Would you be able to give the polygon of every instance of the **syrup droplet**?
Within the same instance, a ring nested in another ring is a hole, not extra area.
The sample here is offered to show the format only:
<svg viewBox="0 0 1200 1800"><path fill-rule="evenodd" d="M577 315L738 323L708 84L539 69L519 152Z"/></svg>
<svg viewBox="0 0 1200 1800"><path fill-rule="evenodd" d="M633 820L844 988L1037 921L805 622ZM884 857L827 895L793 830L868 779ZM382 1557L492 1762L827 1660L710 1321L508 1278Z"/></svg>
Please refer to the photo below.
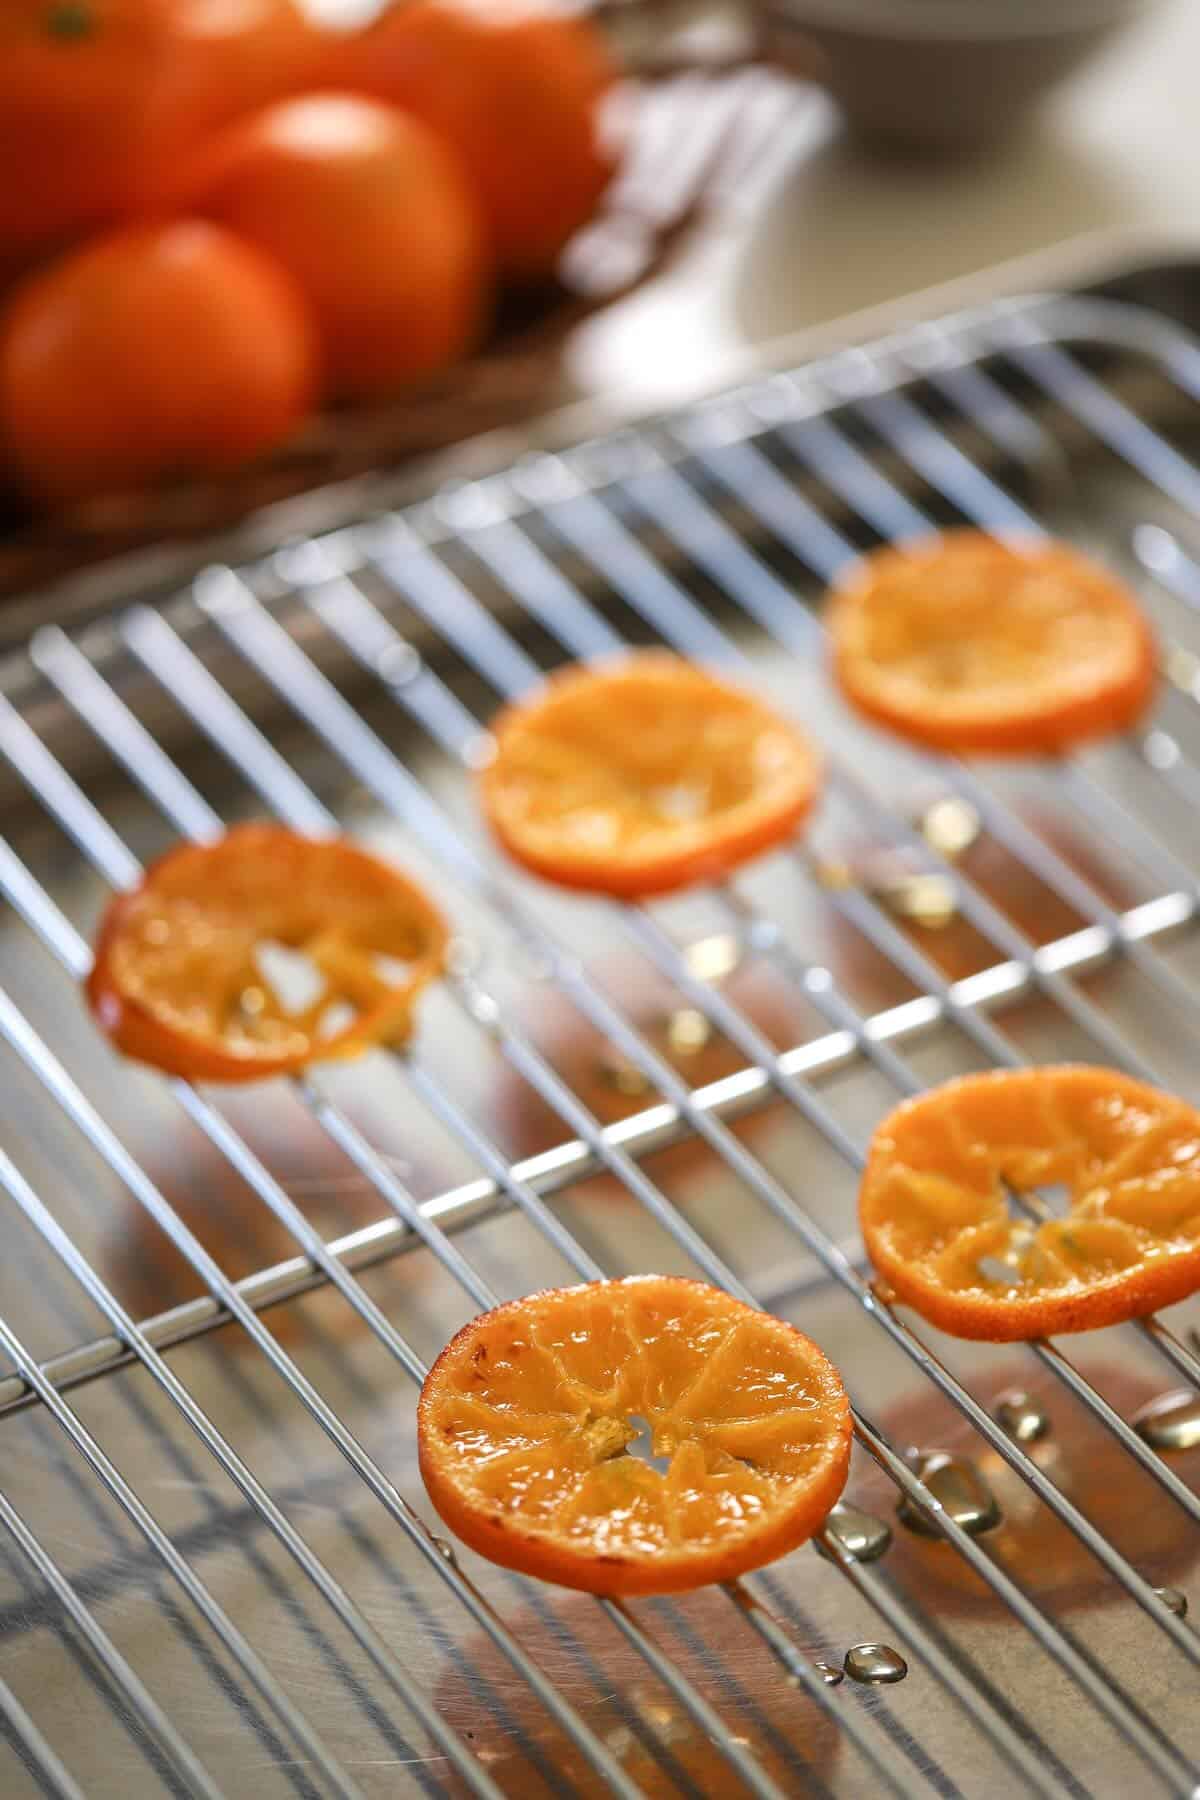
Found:
<svg viewBox="0 0 1200 1800"><path fill-rule="evenodd" d="M1186 1617L1188 1610L1188 1598L1182 1591L1172 1587L1159 1587L1154 1590L1157 1596L1171 1612L1180 1618Z"/></svg>
<svg viewBox="0 0 1200 1800"><path fill-rule="evenodd" d="M684 953L689 971L697 979L715 983L726 977L737 967L741 953L738 941L733 935L721 934L701 939L688 946Z"/></svg>
<svg viewBox="0 0 1200 1800"><path fill-rule="evenodd" d="M954 920L957 910L957 896L953 884L941 875L921 873L907 876L878 890L878 896L899 916L930 930L943 929Z"/></svg>
<svg viewBox="0 0 1200 1800"><path fill-rule="evenodd" d="M1051 1428L1049 1415L1041 1404L1023 1389L1012 1389L1001 1395L996 1404L996 1417L1003 1430L1018 1443L1029 1444L1040 1442L1049 1436Z"/></svg>
<svg viewBox="0 0 1200 1800"><path fill-rule="evenodd" d="M678 1057L686 1057L697 1054L708 1044L712 1034L712 1029L706 1017L696 1009L684 1006L671 1014L666 1024L666 1040L671 1051Z"/></svg>
<svg viewBox="0 0 1200 1800"><path fill-rule="evenodd" d="M869 1684L890 1684L902 1681L909 1671L905 1659L888 1645L880 1643L862 1643L848 1650L844 1659L844 1672L857 1682Z"/></svg>
<svg viewBox="0 0 1200 1800"><path fill-rule="evenodd" d="M839 1685L844 1679L844 1670L836 1665L823 1661L816 1661L813 1666L826 1685L833 1686Z"/></svg>
<svg viewBox="0 0 1200 1800"><path fill-rule="evenodd" d="M1177 1390L1158 1397L1141 1408L1134 1416L1132 1422L1141 1437L1153 1448L1162 1452L1180 1452L1200 1447L1200 1396L1189 1390Z"/></svg>
<svg viewBox="0 0 1200 1800"><path fill-rule="evenodd" d="M604 1058L597 1062L596 1073L598 1079L618 1094L628 1098L641 1098L652 1091L650 1082L640 1069L624 1059L614 1057L612 1061Z"/></svg>
<svg viewBox="0 0 1200 1800"><path fill-rule="evenodd" d="M919 1453L915 1460L915 1473L934 1495L954 1522L970 1535L977 1536L997 1526L1001 1520L1000 1510L988 1486L974 1464L967 1459L942 1452ZM936 1539L943 1535L918 1507L903 1496L897 1506L897 1515L906 1527L919 1535Z"/></svg>
<svg viewBox="0 0 1200 1800"><path fill-rule="evenodd" d="M934 802L926 811L920 822L921 831L927 843L939 854L951 861L964 854L978 840L982 827L982 821L976 809L956 796L948 796Z"/></svg>
<svg viewBox="0 0 1200 1800"><path fill-rule="evenodd" d="M455 1552L451 1544L444 1538L437 1536L433 1536L432 1541L439 1553L447 1563L457 1568L457 1560Z"/></svg>
<svg viewBox="0 0 1200 1800"><path fill-rule="evenodd" d="M846 1502L837 1502L826 1519L825 1529L849 1556L860 1562L869 1563L883 1555L892 1541L892 1530L886 1522L867 1512Z"/></svg>

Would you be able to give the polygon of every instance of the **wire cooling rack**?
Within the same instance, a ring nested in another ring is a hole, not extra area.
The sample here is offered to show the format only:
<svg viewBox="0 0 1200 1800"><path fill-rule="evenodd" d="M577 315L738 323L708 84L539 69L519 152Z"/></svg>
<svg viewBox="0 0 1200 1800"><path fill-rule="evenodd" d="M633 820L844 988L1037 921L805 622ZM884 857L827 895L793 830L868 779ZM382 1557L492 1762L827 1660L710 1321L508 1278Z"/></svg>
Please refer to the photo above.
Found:
<svg viewBox="0 0 1200 1800"><path fill-rule="evenodd" d="M740 390L668 422L553 455L238 568L214 567L163 608L137 607L74 636L47 627L5 671L0 747L11 781L0 881L12 908L0 945L7 1200L0 1421L0 1706L10 1754L5 1794L752 1794L1197 1792L1199 1643L1185 1609L1200 1512L1195 1307L1071 1343L994 1351L941 1340L874 1289L854 1233L853 1190L871 1125L895 1099L957 1069L1084 1054L1196 1096L1196 803L1200 781L1196 430L1200 347L1152 314L1106 302L1050 298L979 311ZM856 1460L847 1497L814 1547L720 1591L637 1606L561 1595L461 1556L432 1529L413 1460L414 1393L431 1356L470 1312L535 1284L676 1267L798 1319L838 1360L855 1404ZM133 885L147 856L257 811L317 834L346 826L427 879L460 929L453 965L408 1050L238 1095L162 1080L117 1062L93 1033L77 997L103 892ZM560 662L654 641L758 684L828 744L828 797L812 832L728 885L650 908L565 898L517 876L484 844L469 793L492 711ZM964 519L1023 539L1053 528L1136 572L1164 637L1164 699L1151 725L1075 760L999 769L913 755L849 721L825 678L818 593L865 546ZM839 1679L847 1647L882 1641L891 1687Z"/></svg>

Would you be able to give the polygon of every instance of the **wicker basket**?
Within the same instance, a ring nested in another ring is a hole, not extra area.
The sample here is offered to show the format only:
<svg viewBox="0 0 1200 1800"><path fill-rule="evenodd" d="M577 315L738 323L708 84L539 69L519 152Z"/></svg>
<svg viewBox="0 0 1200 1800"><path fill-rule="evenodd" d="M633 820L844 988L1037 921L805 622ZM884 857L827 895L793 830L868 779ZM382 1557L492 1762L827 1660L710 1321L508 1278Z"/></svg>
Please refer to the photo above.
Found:
<svg viewBox="0 0 1200 1800"><path fill-rule="evenodd" d="M474 358L387 404L326 413L315 418L301 436L270 459L227 476L113 497L51 515L31 513L16 495L0 490L0 597L26 596L110 559L150 546L174 546L230 530L264 507L420 456L543 411L569 398L563 375L563 346L582 321L659 273L684 239L720 202L735 164L743 166L755 143L748 127L759 49L701 62L647 62L618 98L621 163L600 214L567 248L559 282L504 303L487 347Z"/></svg>

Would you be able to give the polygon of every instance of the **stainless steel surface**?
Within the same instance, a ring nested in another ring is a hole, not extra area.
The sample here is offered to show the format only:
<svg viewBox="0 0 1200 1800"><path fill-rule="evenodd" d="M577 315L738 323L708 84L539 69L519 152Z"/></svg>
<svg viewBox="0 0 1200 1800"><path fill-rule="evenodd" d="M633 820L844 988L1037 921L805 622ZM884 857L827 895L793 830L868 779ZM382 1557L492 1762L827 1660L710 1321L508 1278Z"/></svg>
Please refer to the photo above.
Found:
<svg viewBox="0 0 1200 1800"><path fill-rule="evenodd" d="M5 1223L0 1459L0 1792L27 1794L802 1794L1193 1793L1200 1785L1200 1642L1182 1604L1195 1584L1200 1442L1147 1424L1159 1396L1200 1388L1196 1303L1115 1333L1005 1349L954 1343L901 1315L871 1286L854 1232L854 1182L872 1124L897 1097L961 1068L1070 1054L1111 1061L1200 1099L1194 922L1200 891L1200 564L1195 563L1200 350L1173 319L1114 301L1069 297L986 308L724 395L676 420L554 453L241 568L211 568L160 611L140 606L72 634L48 626L0 674L8 842L0 851ZM547 1282L651 1268L698 1272L805 1325L838 1361L855 1401L857 1448L846 1508L814 1546L729 1589L626 1608L531 1585L451 1548L430 1522L413 1455L414 1386L445 1339L476 1307ZM77 993L98 908L166 844L264 809L318 833L342 824L423 877L454 914L461 944L410 1051L242 1092L198 1091L119 1063L93 1032ZM559 661L654 639L756 680L828 745L828 796L810 835L721 888L636 910L550 892L501 865L480 833L469 790L492 710ZM1166 646L1163 701L1150 727L1063 764L964 767L880 740L846 717L823 674L819 589L865 544L966 517L1003 532L1063 531L1138 579ZM863 1682L834 1680L852 1649Z"/></svg>

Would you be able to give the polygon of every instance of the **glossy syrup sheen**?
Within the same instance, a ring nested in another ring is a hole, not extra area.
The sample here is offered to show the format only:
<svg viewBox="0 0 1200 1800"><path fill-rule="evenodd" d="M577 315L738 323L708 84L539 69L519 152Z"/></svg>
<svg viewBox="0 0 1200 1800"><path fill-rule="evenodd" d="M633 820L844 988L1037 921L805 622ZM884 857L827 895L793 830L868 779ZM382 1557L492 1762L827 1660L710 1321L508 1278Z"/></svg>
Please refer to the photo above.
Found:
<svg viewBox="0 0 1200 1800"><path fill-rule="evenodd" d="M604 1568L638 1565L652 1592L655 1568L692 1564L692 1578L666 1585L695 1585L718 1576L726 1553L765 1561L781 1531L789 1548L816 1528L841 1487L848 1448L848 1407L837 1375L814 1345L791 1327L700 1284L659 1276L551 1292L498 1309L460 1334L434 1368L422 1400L422 1465L436 1503L449 1485L462 1508L510 1540L536 1538L567 1573L598 1578L573 1584L604 1586ZM645 1420L652 1460L630 1452Z"/></svg>
<svg viewBox="0 0 1200 1800"><path fill-rule="evenodd" d="M483 779L483 799L493 826L512 853L554 878L603 887L609 877L674 885L697 865L730 866L785 835L811 804L819 771L815 754L801 734L752 695L668 654L648 651L600 669L570 671L552 680L542 694L503 715L497 725L498 753Z"/></svg>
<svg viewBox="0 0 1200 1800"><path fill-rule="evenodd" d="M252 1071L264 1060L287 1059L299 1066L312 1057L351 1053L385 1037L393 1042L406 1034L415 997L440 966L447 929L429 899L403 875L345 841L309 839L272 825L237 827L212 845L183 846L150 867L139 889L116 900L101 930L90 991L98 1020L125 1051L187 1075L189 1048L244 1061ZM298 980L303 991L285 993Z"/></svg>
<svg viewBox="0 0 1200 1800"><path fill-rule="evenodd" d="M1200 1114L1182 1101L1108 1070L1062 1067L966 1077L900 1108L881 1126L874 1140L860 1198L863 1226L872 1257L908 1300L949 1330L974 1321L987 1328L963 1335L1035 1335L1042 1330L1079 1328L1120 1318L1124 1291L1130 1317L1200 1286ZM1011 1192L1033 1195L1051 1186L1067 1191L1067 1215L1035 1222L1010 1212ZM1087 1304L1105 1293L1106 1318L1092 1317Z"/></svg>

